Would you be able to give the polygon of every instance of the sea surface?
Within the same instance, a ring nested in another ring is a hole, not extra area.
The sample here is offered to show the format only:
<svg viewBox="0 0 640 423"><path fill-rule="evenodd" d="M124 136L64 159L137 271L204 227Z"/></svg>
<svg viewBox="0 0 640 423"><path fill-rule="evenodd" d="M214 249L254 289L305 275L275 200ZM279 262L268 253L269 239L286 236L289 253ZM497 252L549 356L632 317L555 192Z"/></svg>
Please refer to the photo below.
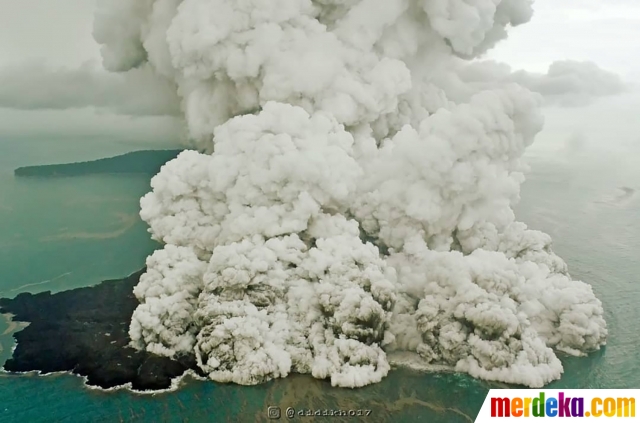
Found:
<svg viewBox="0 0 640 423"><path fill-rule="evenodd" d="M20 166L96 159L146 147L103 140L0 140L0 296L12 297L21 292L58 291L95 284L105 279L122 277L142 267L146 256L156 248L137 214L139 198L150 189L148 176L108 175L53 179L14 179L13 168ZM381 383L356 390L332 388L329 383L304 376L294 376L251 388L185 379L177 391L150 395L134 394L126 390L105 391L86 389L81 378L64 374L44 376L0 374L0 422L74 422L244 422L267 421L267 407L273 405L284 409L371 409L369 418L328 419L334 421L411 422L473 422L489 388L501 386L475 380L465 375L425 373L403 368L394 370ZM534 152L527 156L533 169L523 187L521 201L516 210L520 220L553 236L555 250L567 261L573 277L590 283L605 306L610 335L606 349L584 358L563 358L566 374L549 388L640 388L640 280L640 170L625 162L625 154L583 154L578 161ZM11 354L13 324L0 318L0 363Z"/></svg>

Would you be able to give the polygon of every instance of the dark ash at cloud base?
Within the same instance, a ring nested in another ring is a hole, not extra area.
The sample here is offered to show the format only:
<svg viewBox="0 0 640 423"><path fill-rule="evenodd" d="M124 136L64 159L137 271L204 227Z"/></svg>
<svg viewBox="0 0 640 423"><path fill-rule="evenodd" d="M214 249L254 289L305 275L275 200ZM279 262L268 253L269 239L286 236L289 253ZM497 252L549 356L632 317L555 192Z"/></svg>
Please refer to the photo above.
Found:
<svg viewBox="0 0 640 423"><path fill-rule="evenodd" d="M173 379L180 376L190 369L198 371L194 357L185 357L175 360L130 348L128 330L132 314L138 303L132 292L145 268L123 279L105 281L96 286L76 289L54 294L47 292L36 294L23 293L12 299L0 298L0 312L14 314L13 321L31 322L25 329L14 334L17 344L13 357L5 363L4 369L10 372L20 372L39 371L43 374L65 371L87 377L87 384L107 389L131 383L132 389L138 391L168 389Z"/></svg>

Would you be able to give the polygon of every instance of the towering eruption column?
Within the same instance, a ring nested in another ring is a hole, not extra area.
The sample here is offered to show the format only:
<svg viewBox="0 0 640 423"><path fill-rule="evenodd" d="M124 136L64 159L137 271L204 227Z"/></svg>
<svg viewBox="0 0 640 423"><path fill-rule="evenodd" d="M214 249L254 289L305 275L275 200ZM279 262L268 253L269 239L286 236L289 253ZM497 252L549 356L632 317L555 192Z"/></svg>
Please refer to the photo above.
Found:
<svg viewBox="0 0 640 423"><path fill-rule="evenodd" d="M560 377L563 370L554 350L579 355L603 346L607 333L601 304L589 285L570 279L565 263L551 251L551 238L516 221L511 205L518 199L524 168L520 157L542 127L538 97L518 85L486 84L500 88L481 92L457 75L468 69L467 64L506 37L508 27L528 22L532 14L530 0L103 0L96 15L95 38L101 44L105 67L118 72L146 65L175 85L190 135L200 151L185 151L152 179L153 190L141 200L141 217L149 224L151 235L165 246L147 259L148 270L134 291L140 303L132 318L130 333L133 346L166 356L195 355L200 368L214 380L253 384L299 372L330 379L335 386L357 387L380 381L389 371L387 352L410 350L429 363L443 364L484 379L540 386Z"/></svg>

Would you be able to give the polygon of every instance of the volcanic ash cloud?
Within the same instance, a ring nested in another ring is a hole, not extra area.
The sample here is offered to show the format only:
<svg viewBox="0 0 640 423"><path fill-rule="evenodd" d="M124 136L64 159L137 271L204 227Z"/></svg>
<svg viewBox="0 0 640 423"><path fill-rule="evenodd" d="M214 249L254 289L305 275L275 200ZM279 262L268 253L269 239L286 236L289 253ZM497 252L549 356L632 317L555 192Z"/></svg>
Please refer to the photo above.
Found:
<svg viewBox="0 0 640 423"><path fill-rule="evenodd" d="M330 379L334 386L357 387L380 381L389 372L388 351L413 351L427 363L442 364L483 379L541 386L560 377L563 369L555 351L579 355L603 346L607 333L602 306L589 285L570 279L565 263L551 250L551 238L516 221L511 205L517 200L525 168L520 158L542 127L540 97L501 74L480 84L466 81L467 63L506 37L506 28L527 22L532 14L529 0L182 0L106 0L100 3L94 31L107 68L119 72L146 65L175 85L191 138L199 142L200 151L185 151L152 179L153 190L141 200L141 216L164 247L147 259L148 270L134 291L141 304L134 313L130 329L133 346L167 356L194 354L201 369L216 381L255 384L297 372Z"/></svg>

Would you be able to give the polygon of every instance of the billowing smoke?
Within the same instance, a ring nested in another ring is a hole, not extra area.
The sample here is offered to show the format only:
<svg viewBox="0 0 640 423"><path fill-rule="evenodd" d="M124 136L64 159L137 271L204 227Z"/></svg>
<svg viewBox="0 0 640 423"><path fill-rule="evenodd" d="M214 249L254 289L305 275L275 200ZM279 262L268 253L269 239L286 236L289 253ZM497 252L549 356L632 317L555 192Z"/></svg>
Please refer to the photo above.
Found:
<svg viewBox="0 0 640 423"><path fill-rule="evenodd" d="M253 384L299 372L330 379L335 386L357 387L380 381L391 368L386 355L392 351L413 352L428 363L445 365L483 379L540 386L560 377L563 369L555 351L579 356L604 344L607 333L602 306L589 285L570 279L565 263L551 251L551 238L516 221L511 205L517 201L525 167L520 157L542 127L540 96L501 75L480 85L464 76L469 62L506 37L508 27L527 22L532 17L531 0L102 0L94 30L108 70L122 71L145 65L175 83L192 138L200 141L201 152L185 151L152 179L153 191L141 200L141 216L149 225L153 237L166 245L147 260L148 270L134 291L141 304L134 313L129 333L135 346L166 356L195 355L200 368L216 381Z"/></svg>

